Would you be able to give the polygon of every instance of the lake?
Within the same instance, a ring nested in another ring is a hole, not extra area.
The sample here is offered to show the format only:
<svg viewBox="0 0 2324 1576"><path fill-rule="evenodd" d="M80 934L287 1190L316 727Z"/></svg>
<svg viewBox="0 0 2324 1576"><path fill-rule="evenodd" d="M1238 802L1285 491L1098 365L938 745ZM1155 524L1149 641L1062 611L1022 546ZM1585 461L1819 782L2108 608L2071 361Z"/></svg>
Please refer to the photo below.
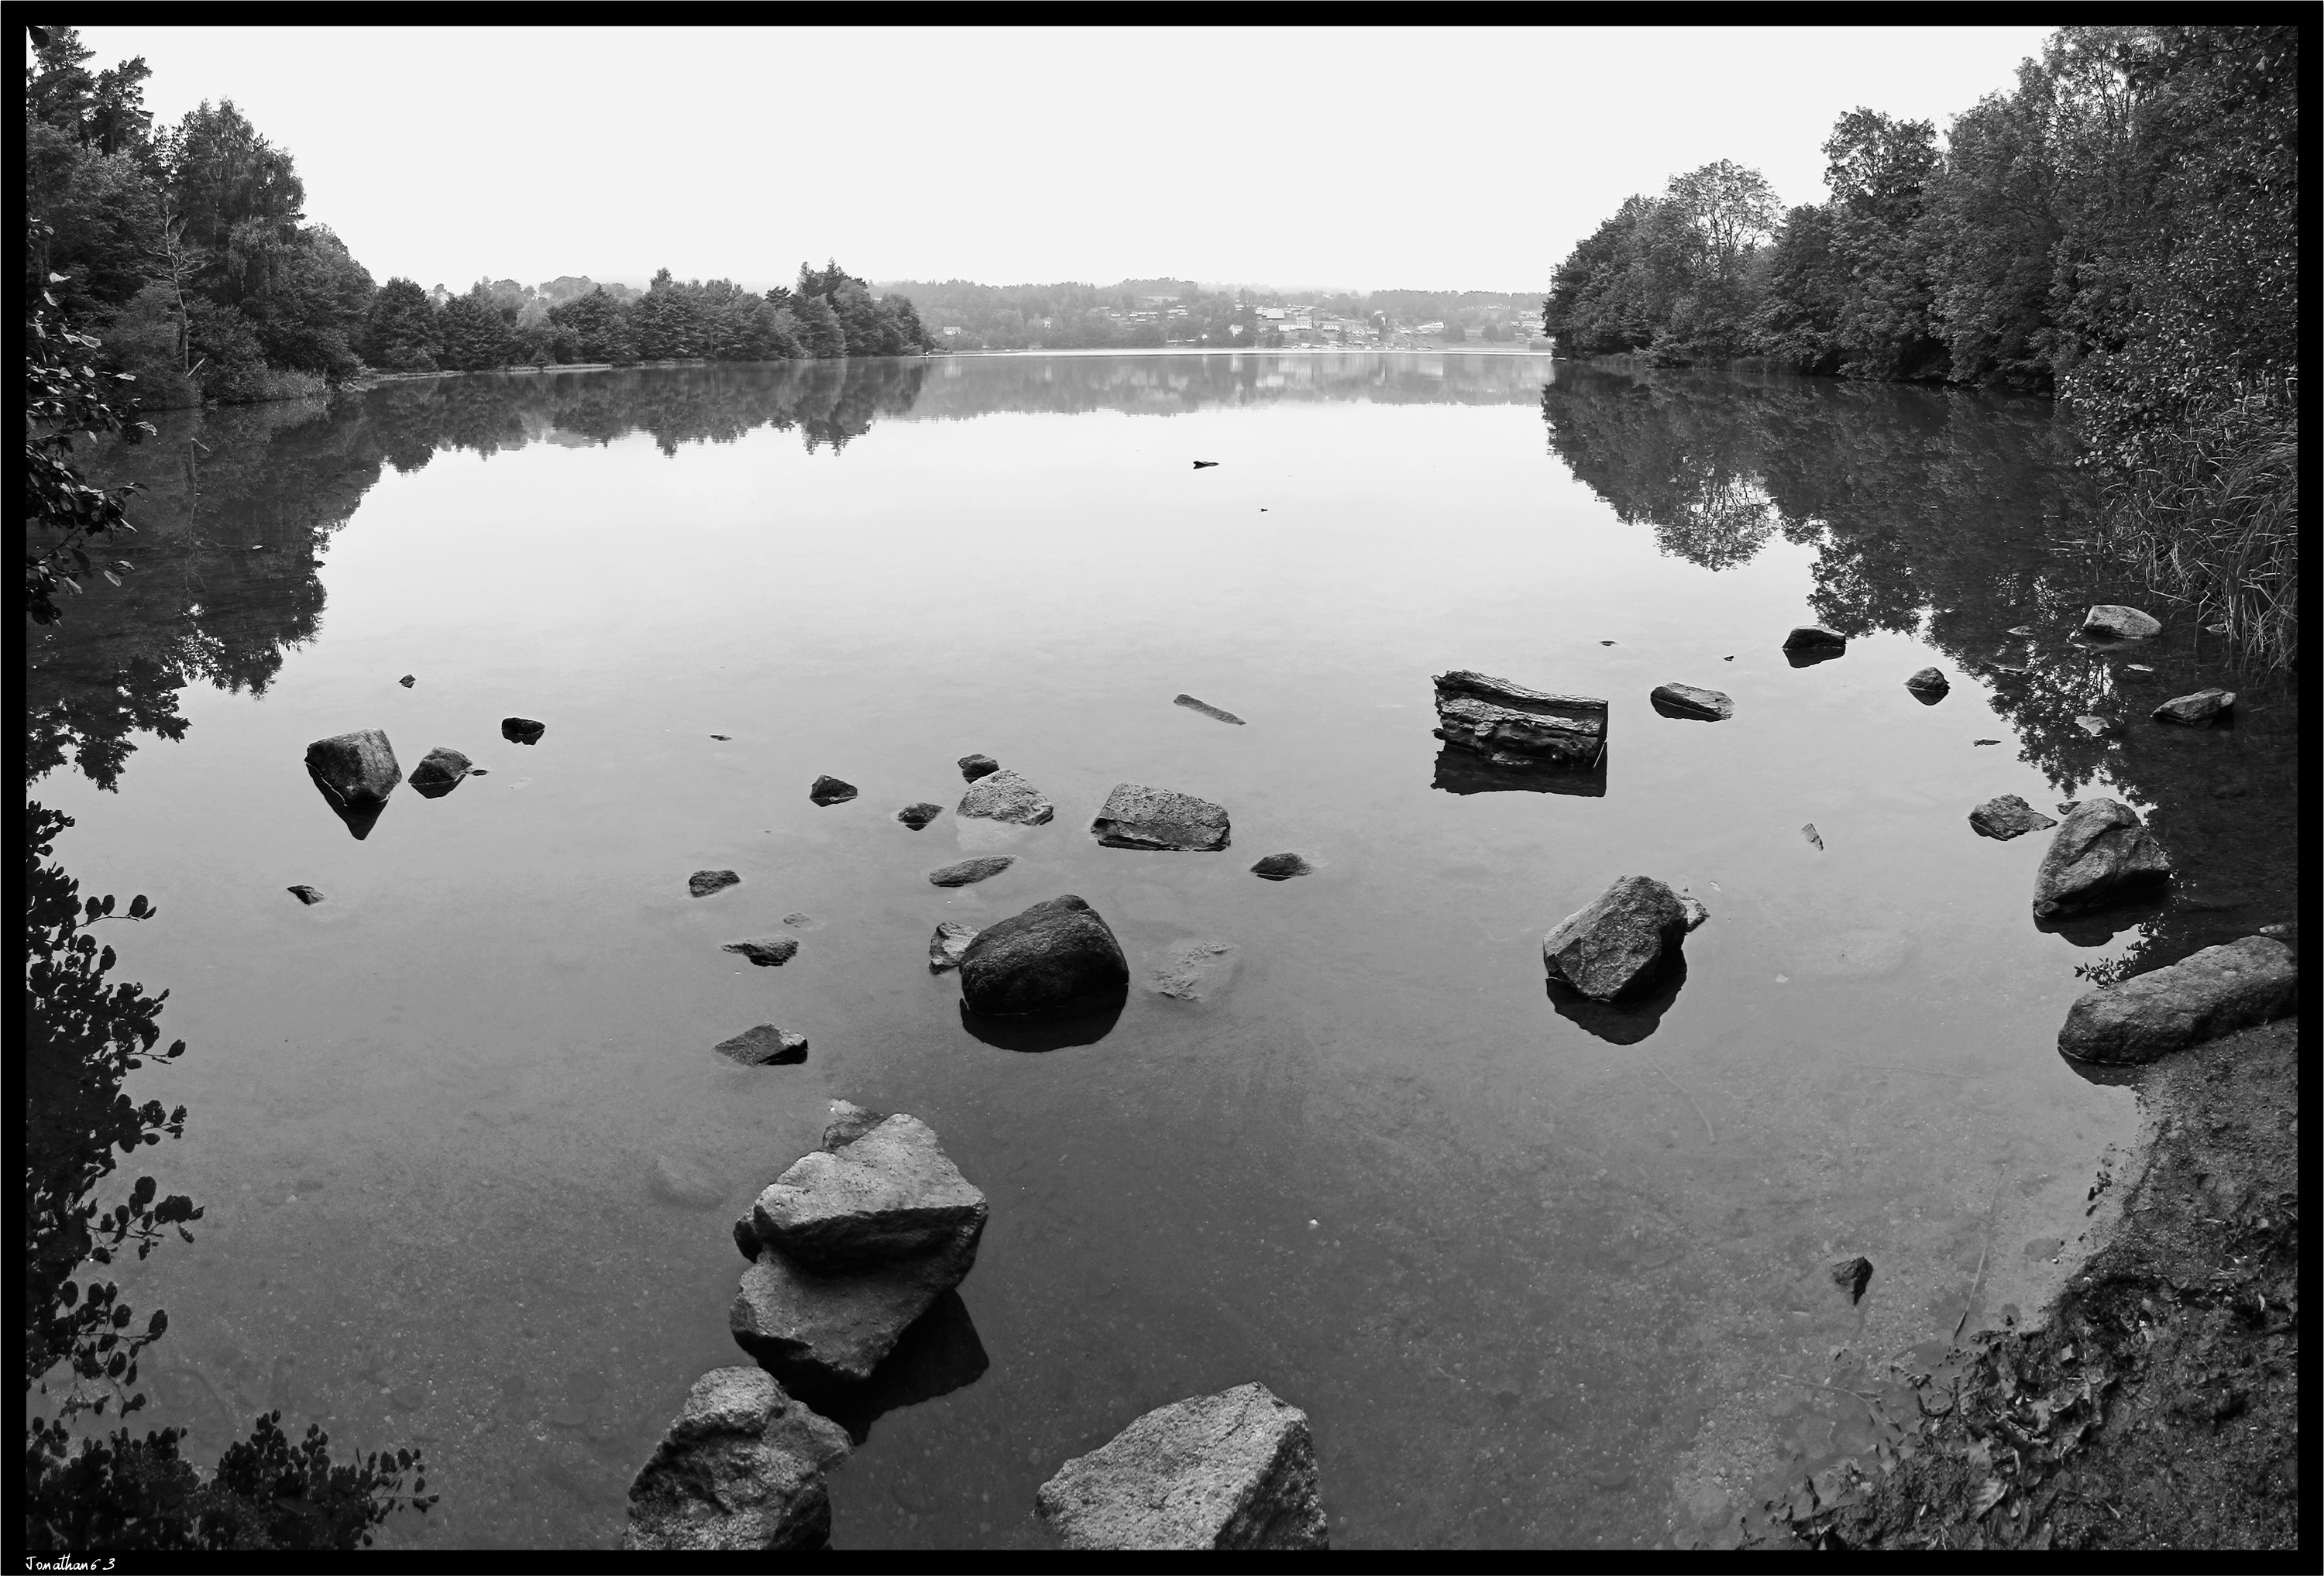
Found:
<svg viewBox="0 0 2324 1576"><path fill-rule="evenodd" d="M150 894L161 917L107 935L190 1050L128 1090L190 1108L186 1135L143 1159L208 1216L125 1276L132 1302L171 1314L145 1387L205 1462L268 1405L348 1449L423 1443L438 1510L389 1522L390 1546L617 1546L629 1481L701 1372L743 1360L725 1322L741 1269L729 1222L819 1135L833 1099L920 1116L992 1210L976 1265L832 1482L835 1546L1044 1546L1036 1486L1155 1405L1257 1379L1309 1415L1335 1545L1656 1545L1729 1538L1736 1512L1886 1438L1954 1333L2035 1313L2098 1227L2139 1119L2135 1083L2087 1078L2054 1049L2068 1003L2089 983L2292 917L2296 746L2290 694L2238 681L2190 613L2059 551L2094 514L2063 417L2015 397L1452 355L957 358L442 378L299 404L172 414L102 474L143 483L126 587L96 586L28 644L32 793L77 819L55 854L89 893ZM1070 891L1110 922L1132 963L1131 999L1102 1038L1032 1054L979 1036L926 952L938 921L981 925ZM1965 818L2001 793L2040 808L2107 794L2145 815L2181 870L2170 901L2052 932L2029 913L2046 834L1988 842ZM1609 702L1603 772L1545 793L1439 760L1431 676L1460 668ZM1611 1015L1549 998L1542 935L1625 874L1684 887L1709 907L1674 994ZM380 727L408 770L439 744L488 770L438 800L401 789L358 841L306 776L309 740ZM945 890L924 873L994 842L951 813L972 751L1024 774L1057 806L1001 877ZM1232 816L1223 853L1102 848L1087 826L1119 781L1198 794ZM1183 940L1233 944L1234 978L1200 1003L1148 990L1148 970ZM2095 651L2065 639L2094 600L2149 606L2167 631L2135 650ZM2148 723L2155 703L2216 682L2244 691L2234 725L2201 733ZM810 1037L803 1065L737 1067L709 1047L765 1021ZM1671 680L1730 694L1732 721L1665 718L1646 696ZM1844 658L1795 668L1779 645L1809 621L1849 636ZM722 944L790 933L800 949L782 968L751 968ZM1277 883L1248 867L1286 851L1318 868ZM1875 1269L1853 1304L1830 1267L1860 1254ZM1953 688L1930 706L1902 682L1933 663ZM862 790L826 807L807 788L827 772ZM696 900L687 877L707 867L742 884ZM546 723L537 746L502 739L505 715ZM919 832L893 818L917 799L949 806ZM1182 691L1246 719L1235 727L1172 703Z"/></svg>

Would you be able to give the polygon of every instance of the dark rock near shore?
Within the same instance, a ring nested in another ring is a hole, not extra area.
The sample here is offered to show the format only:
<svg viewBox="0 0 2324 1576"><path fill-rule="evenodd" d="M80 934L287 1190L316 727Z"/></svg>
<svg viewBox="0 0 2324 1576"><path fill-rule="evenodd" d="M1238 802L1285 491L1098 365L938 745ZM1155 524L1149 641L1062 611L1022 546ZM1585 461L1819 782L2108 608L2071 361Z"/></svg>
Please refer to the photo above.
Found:
<svg viewBox="0 0 2324 1576"><path fill-rule="evenodd" d="M2099 604L2089 607L2084 621L2076 632L2087 638L2107 640L2149 638L2160 633L2163 627L2160 622L2140 610L2118 604Z"/></svg>
<svg viewBox="0 0 2324 1576"><path fill-rule="evenodd" d="M1678 719L1716 721L1731 719L1734 711L1732 699L1722 692L1676 683L1665 683L1650 691L1650 704L1659 714Z"/></svg>
<svg viewBox="0 0 2324 1576"><path fill-rule="evenodd" d="M806 1061L809 1044L804 1036L770 1025L759 1025L713 1046L717 1053L741 1064L751 1065L793 1064Z"/></svg>
<svg viewBox="0 0 2324 1576"><path fill-rule="evenodd" d="M2236 693L2218 688L2209 688L2192 694L2174 698L2155 708L2152 714L2153 721L2192 726L2207 726L2235 706Z"/></svg>
<svg viewBox="0 0 2324 1576"><path fill-rule="evenodd" d="M774 1377L760 1368L740 1366L714 1370L695 1382L684 1407L631 1488L624 1547L632 1551L817 1550L828 1544L830 1505L824 1475L851 1453L847 1432L786 1395Z"/></svg>
<svg viewBox="0 0 2324 1576"><path fill-rule="evenodd" d="M1033 906L982 931L968 945L960 962L964 1006L982 1016L1010 1018L1063 1013L1093 1006L1127 990L1129 970L1121 948L1107 924L1080 897L1068 894Z"/></svg>
<svg viewBox="0 0 2324 1576"><path fill-rule="evenodd" d="M957 763L964 780L972 782L1001 770L997 761L988 755L973 753L960 758Z"/></svg>
<svg viewBox="0 0 2324 1576"><path fill-rule="evenodd" d="M1044 825L1054 816L1054 806L1028 780L1013 771L998 769L974 777L954 811L960 817L990 819L1026 825Z"/></svg>
<svg viewBox="0 0 2324 1576"><path fill-rule="evenodd" d="M1496 766L1521 769L1546 766L1589 769L1602 763L1608 734L1608 706L1602 699L1539 691L1470 670L1452 670L1434 677L1439 725L1432 732L1449 746L1480 755Z"/></svg>
<svg viewBox="0 0 2324 1576"><path fill-rule="evenodd" d="M740 941L724 945L721 950L742 955L755 966L779 966L790 960L798 951L799 944L795 937L783 936Z"/></svg>
<svg viewBox="0 0 2324 1576"><path fill-rule="evenodd" d="M1834 1263L1831 1267L1831 1280L1847 1292L1851 1304L1860 1301L1874 1272L1874 1267L1868 1258L1859 1256Z"/></svg>
<svg viewBox="0 0 2324 1576"><path fill-rule="evenodd" d="M816 778L810 788L809 798L819 806L827 806L853 799L858 796L858 790L853 785L828 775L821 775Z"/></svg>
<svg viewBox="0 0 2324 1576"><path fill-rule="evenodd" d="M959 967L967 947L980 932L958 921L945 921L939 924L930 941L928 952L929 969L934 972L940 972Z"/></svg>
<svg viewBox="0 0 2324 1576"><path fill-rule="evenodd" d="M1547 974L1595 1001L1609 1001L1650 983L1676 955L1688 926L1687 908L1667 886L1648 877L1630 876L1617 880L1593 902L1563 920L1545 936L1543 952Z"/></svg>
<svg viewBox="0 0 2324 1576"><path fill-rule="evenodd" d="M915 831L922 829L943 812L943 806L935 803L918 802L905 807L898 812L896 819Z"/></svg>
<svg viewBox="0 0 2324 1576"><path fill-rule="evenodd" d="M1124 782L1113 788L1090 829L1103 846L1164 851L1218 851L1229 846L1231 829L1227 812L1220 806L1182 793Z"/></svg>
<svg viewBox="0 0 2324 1576"><path fill-rule="evenodd" d="M2033 908L2037 917L2048 918L2142 895L2167 884L2172 871L2172 860L2134 812L2114 800L2101 797L2081 801L2059 828L2037 871Z"/></svg>
<svg viewBox="0 0 2324 1576"><path fill-rule="evenodd" d="M542 722L519 717L512 716L503 719L502 729L503 738L510 742L526 745L536 745L545 733L545 725Z"/></svg>
<svg viewBox="0 0 2324 1576"><path fill-rule="evenodd" d="M1969 824L1979 835L2006 842L2029 832L2045 829L2060 825L2056 820L2034 809L2021 796L2003 794L1978 806L1969 814Z"/></svg>
<svg viewBox="0 0 2324 1576"><path fill-rule="evenodd" d="M1946 675L1938 668L1931 666L1916 671L1904 682L1907 691L1924 705L1933 705L1943 699L1950 690L1950 682Z"/></svg>
<svg viewBox="0 0 2324 1576"><path fill-rule="evenodd" d="M1009 855L991 855L963 860L929 871L927 877L932 885L945 888L958 888L976 883L1005 871L1015 862L1015 857Z"/></svg>
<svg viewBox="0 0 2324 1576"><path fill-rule="evenodd" d="M289 887L285 889L306 906L312 906L324 901L324 895L318 890L309 885L300 884Z"/></svg>
<svg viewBox="0 0 2324 1576"><path fill-rule="evenodd" d="M1191 1549L1323 1549L1328 1546L1326 1516L1320 1501L1314 1450L1305 1415L1256 1383L1160 1407L1139 1417L1099 1450L1068 1461L1037 1491L1036 1512L1066 1548L1076 1550Z"/></svg>
<svg viewBox="0 0 2324 1576"><path fill-rule="evenodd" d="M1280 881L1312 873L1314 867L1296 853L1285 853L1266 856L1250 866L1251 872L1269 880Z"/></svg>
<svg viewBox="0 0 2324 1576"><path fill-rule="evenodd" d="M2228 944L2204 948L2176 963L2087 992L2073 1002L2058 1040L2061 1052L2080 1060L2116 1064L2148 1063L2170 1053L2292 1014L2296 1009L2298 970L2295 953L2280 940L2256 935Z"/></svg>
<svg viewBox="0 0 2324 1576"><path fill-rule="evenodd" d="M316 741L308 747L304 760L310 774L327 797L352 811L383 806L401 776L387 736L378 729L366 729Z"/></svg>
<svg viewBox="0 0 2324 1576"><path fill-rule="evenodd" d="M1237 725L1244 725L1244 720L1234 714L1183 693L1174 698L1175 705L1194 711L1221 722Z"/></svg>
<svg viewBox="0 0 2324 1576"><path fill-rule="evenodd" d="M694 872L688 879L689 892L693 897L703 898L741 882L741 878L733 870L704 870Z"/></svg>
<svg viewBox="0 0 2324 1576"><path fill-rule="evenodd" d="M448 794L473 769L471 760L460 751L445 747L436 747L429 751L410 775L409 782L414 789L425 797L435 799Z"/></svg>

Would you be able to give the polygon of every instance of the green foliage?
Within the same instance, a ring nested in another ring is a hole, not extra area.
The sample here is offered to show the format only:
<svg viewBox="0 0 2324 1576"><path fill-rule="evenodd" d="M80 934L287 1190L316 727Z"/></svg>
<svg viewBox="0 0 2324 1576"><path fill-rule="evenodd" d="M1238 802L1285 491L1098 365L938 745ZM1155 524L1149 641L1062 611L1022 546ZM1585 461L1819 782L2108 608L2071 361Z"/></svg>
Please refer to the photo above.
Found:
<svg viewBox="0 0 2324 1576"><path fill-rule="evenodd" d="M438 316L436 328L439 348L437 358L448 369L469 372L508 365L515 347L512 318L493 298L489 287L481 281L466 292L446 301Z"/></svg>
<svg viewBox="0 0 2324 1576"><path fill-rule="evenodd" d="M369 364L388 371L412 373L434 372L438 369L437 355L441 347L435 310L426 292L414 281L400 277L390 280L375 295L366 313L360 341L361 353Z"/></svg>
<svg viewBox="0 0 2324 1576"><path fill-rule="evenodd" d="M89 359L98 341L64 328L54 318L55 300L43 290L25 320L25 436L23 456L27 540L25 611L36 623L54 623L60 616L55 593L80 594L81 587L69 569L114 579L130 567L124 559L98 564L88 548L99 539L135 530L125 518L124 501L128 489L101 489L85 484L70 459L77 438L113 433L132 443L152 431L150 424L124 419L131 376L98 370Z"/></svg>

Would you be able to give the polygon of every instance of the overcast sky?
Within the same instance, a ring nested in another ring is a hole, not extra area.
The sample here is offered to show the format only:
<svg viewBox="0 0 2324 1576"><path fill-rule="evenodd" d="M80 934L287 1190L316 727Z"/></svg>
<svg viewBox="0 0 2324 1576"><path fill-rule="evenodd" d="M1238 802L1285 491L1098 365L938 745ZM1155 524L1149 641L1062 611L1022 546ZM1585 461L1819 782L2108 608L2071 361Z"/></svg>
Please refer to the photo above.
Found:
<svg viewBox="0 0 2324 1576"><path fill-rule="evenodd" d="M1821 144L1837 116L1859 105L1939 124L2012 80L2019 60L2041 52L2042 27L1113 30L95 27L80 30L98 68L142 53L152 69L146 104L169 123L204 99L232 99L263 134L295 154L311 220L331 226L373 273L461 288L481 276L537 282L567 273L643 283L657 267L762 288L828 256L873 280L957 277L1001 283L1158 276L1277 285L1540 291L1556 263L1628 196L1722 156L1761 170L1787 205L1822 198Z"/></svg>

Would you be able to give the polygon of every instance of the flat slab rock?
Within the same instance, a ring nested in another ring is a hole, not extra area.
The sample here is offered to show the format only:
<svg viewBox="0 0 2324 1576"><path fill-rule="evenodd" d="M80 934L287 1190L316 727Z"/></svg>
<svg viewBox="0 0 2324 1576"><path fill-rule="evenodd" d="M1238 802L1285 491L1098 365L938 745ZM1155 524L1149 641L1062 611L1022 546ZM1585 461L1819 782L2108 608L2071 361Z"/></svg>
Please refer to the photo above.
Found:
<svg viewBox="0 0 2324 1576"><path fill-rule="evenodd" d="M1603 699L1536 690L1472 670L1452 670L1434 677L1439 725L1432 732L1447 744L1484 756L1499 765L1517 767L1541 765L1593 767L1602 757L1606 742L1608 707Z"/></svg>
<svg viewBox="0 0 2324 1576"><path fill-rule="evenodd" d="M1031 1018L1068 1012L1127 990L1128 963L1116 937L1102 917L1077 895L1068 894L1032 906L984 929L964 948L960 965L964 1003L971 1012L995 1018Z"/></svg>
<svg viewBox="0 0 2324 1576"><path fill-rule="evenodd" d="M402 776L387 736L378 729L367 729L315 741L306 749L305 764L318 786L340 804L352 809L383 806Z"/></svg>
<svg viewBox="0 0 2324 1576"><path fill-rule="evenodd" d="M807 1037L770 1025L759 1025L713 1046L718 1054L748 1065L792 1064L806 1061L809 1046Z"/></svg>
<svg viewBox="0 0 2324 1576"><path fill-rule="evenodd" d="M2100 797L2080 801L2059 828L2037 871L2033 908L2036 916L2046 918L2128 899L2166 885L2173 869L2169 856L2132 810L2112 799Z"/></svg>
<svg viewBox="0 0 2324 1576"><path fill-rule="evenodd" d="M755 966L779 966L798 954L800 943L793 936L776 936L745 940L723 945L722 951L742 955Z"/></svg>
<svg viewBox="0 0 2324 1576"><path fill-rule="evenodd" d="M1194 1397L1147 1413L1095 1452L1070 1460L1036 1492L1036 1512L1066 1548L1080 1550L1184 1549L1323 1549L1328 1547L1327 1523L1319 1496L1314 1451L1305 1415L1254 1382L1213 1396Z"/></svg>
<svg viewBox="0 0 2324 1576"><path fill-rule="evenodd" d="M2236 693L2218 688L2210 688L2166 701L2151 714L2153 721L2192 726L2207 725L2235 706Z"/></svg>
<svg viewBox="0 0 2324 1576"><path fill-rule="evenodd" d="M1236 725L1244 725L1244 720L1231 713L1182 693L1175 697L1173 704L1194 711L1221 722Z"/></svg>
<svg viewBox="0 0 2324 1576"><path fill-rule="evenodd" d="M1708 915L1699 901L1683 900L1663 882L1641 875L1621 878L1588 906L1562 920L1545 938L1543 952L1547 975L1595 1000L1608 1001L1649 984L1677 955L1683 935Z"/></svg>
<svg viewBox="0 0 2324 1576"><path fill-rule="evenodd" d="M1676 683L1665 683L1650 691L1650 704L1656 712L1664 715L1681 719L1715 721L1732 719L1734 709L1731 698L1722 692Z"/></svg>
<svg viewBox="0 0 2324 1576"><path fill-rule="evenodd" d="M706 897L741 882L738 873L732 870L705 870L694 872L688 879L688 889L691 895L696 898Z"/></svg>
<svg viewBox="0 0 2324 1576"><path fill-rule="evenodd" d="M1178 792L1124 782L1113 788L1090 829L1103 846L1164 851L1218 851L1229 846L1231 833L1227 811L1218 805Z"/></svg>
<svg viewBox="0 0 2324 1576"><path fill-rule="evenodd" d="M739 1366L711 1370L695 1382L683 1408L631 1486L624 1547L639 1551L752 1550L815 1550L825 1546L830 1532L830 1506L824 1475L846 1459L851 1448L846 1431L791 1398L764 1369Z"/></svg>
<svg viewBox="0 0 2324 1576"><path fill-rule="evenodd" d="M2144 1064L2176 1051L2292 1013L2297 1004L2298 966L2292 948L2271 937L2255 935L2203 949L2173 964L2084 994L2072 1004L2059 1037L2060 1052L2077 1059L2111 1064Z"/></svg>
<svg viewBox="0 0 2324 1576"><path fill-rule="evenodd" d="M927 878L932 885L945 888L958 888L976 883L1005 871L1015 862L1015 857L1009 855L991 855L963 860L929 871Z"/></svg>
<svg viewBox="0 0 2324 1576"><path fill-rule="evenodd" d="M2119 604L2098 604L2090 607L2078 631L2080 634L2106 639L2146 639L2160 633L2163 626L2159 621L2140 610Z"/></svg>
<svg viewBox="0 0 2324 1576"><path fill-rule="evenodd" d="M966 949L980 932L962 922L947 920L939 924L931 938L928 952L930 972L940 972L959 967Z"/></svg>
<svg viewBox="0 0 2324 1576"><path fill-rule="evenodd" d="M1054 817L1054 806L1027 779L1014 771L997 769L974 777L955 809L960 817L984 818L1026 825L1044 825Z"/></svg>
<svg viewBox="0 0 2324 1576"><path fill-rule="evenodd" d="M2003 794L1987 801L1970 811L1968 820L1978 835L2006 842L2029 832L2046 829L2060 825L2056 820L2033 808L2021 796Z"/></svg>

